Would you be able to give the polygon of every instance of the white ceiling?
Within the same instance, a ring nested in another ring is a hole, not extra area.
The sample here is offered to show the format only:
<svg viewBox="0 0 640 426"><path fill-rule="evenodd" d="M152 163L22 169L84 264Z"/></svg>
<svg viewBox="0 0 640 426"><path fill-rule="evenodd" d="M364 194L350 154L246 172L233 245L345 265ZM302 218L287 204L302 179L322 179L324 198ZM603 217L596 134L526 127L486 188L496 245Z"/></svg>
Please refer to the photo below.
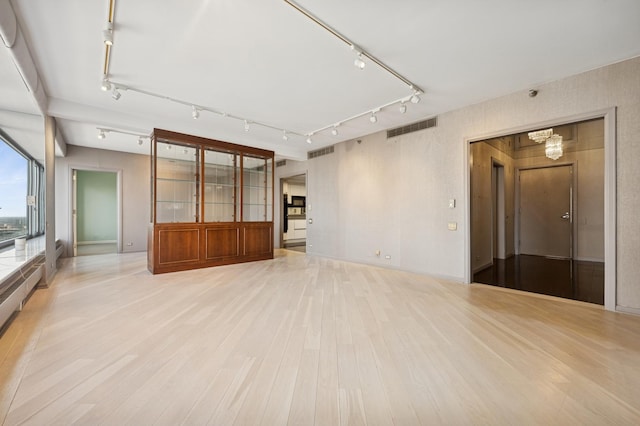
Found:
<svg viewBox="0 0 640 426"><path fill-rule="evenodd" d="M396 105L381 110L374 125L365 116L340 125L337 138L327 130L313 136L310 146L301 135L282 140L282 131L254 126L246 133L242 121L203 111L198 121L191 118L191 107L125 90L118 102L100 89L105 51L102 34L108 19L108 0L92 1L62 0L10 0L49 98L48 113L56 117L66 143L147 154L149 145L138 146L136 137L111 133L103 140L98 140L96 127L107 127L147 135L155 127L274 150L279 157L304 158L309 150L405 124L491 98L528 89L547 82L640 55L640 0L543 0L529 1L495 0L478 1L412 0L387 1L379 0L301 0L297 3L426 91L419 104L408 104L407 114L401 114ZM195 0L188 2L173 0L115 0L114 39L108 78L121 84L303 134L341 121L412 94L406 85L371 62L362 71L353 66L354 54L347 45L282 0ZM39 112L5 49L0 49L0 127L42 159L41 119L33 130L18 129L22 122L11 111L31 116Z"/></svg>

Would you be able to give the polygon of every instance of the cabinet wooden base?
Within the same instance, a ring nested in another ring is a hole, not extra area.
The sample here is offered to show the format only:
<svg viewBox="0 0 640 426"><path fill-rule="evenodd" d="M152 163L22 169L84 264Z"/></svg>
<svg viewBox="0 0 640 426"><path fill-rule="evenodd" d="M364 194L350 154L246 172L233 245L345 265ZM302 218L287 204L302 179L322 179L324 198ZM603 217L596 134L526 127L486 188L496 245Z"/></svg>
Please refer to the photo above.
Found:
<svg viewBox="0 0 640 426"><path fill-rule="evenodd" d="M148 270L154 274L261 260L273 259L273 224L269 222L262 222L240 223L225 223L165 224L150 225L149 230L148 261Z"/></svg>

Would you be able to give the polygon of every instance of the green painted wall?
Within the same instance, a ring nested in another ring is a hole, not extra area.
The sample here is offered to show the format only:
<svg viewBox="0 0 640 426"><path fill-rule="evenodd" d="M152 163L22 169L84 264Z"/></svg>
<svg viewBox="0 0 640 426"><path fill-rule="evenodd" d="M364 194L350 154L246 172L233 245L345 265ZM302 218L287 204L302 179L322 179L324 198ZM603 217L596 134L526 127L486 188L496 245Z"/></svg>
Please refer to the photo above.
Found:
<svg viewBox="0 0 640 426"><path fill-rule="evenodd" d="M77 174L77 242L96 241L117 241L117 173L112 172L83 171L78 169Z"/></svg>

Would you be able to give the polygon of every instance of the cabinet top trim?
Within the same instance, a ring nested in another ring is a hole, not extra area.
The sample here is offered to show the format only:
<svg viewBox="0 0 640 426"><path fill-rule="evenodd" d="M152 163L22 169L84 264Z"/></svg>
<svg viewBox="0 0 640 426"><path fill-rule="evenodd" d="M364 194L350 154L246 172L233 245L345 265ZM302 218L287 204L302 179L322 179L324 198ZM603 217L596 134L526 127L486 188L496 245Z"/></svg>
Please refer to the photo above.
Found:
<svg viewBox="0 0 640 426"><path fill-rule="evenodd" d="M154 129L153 134L158 139L162 139L174 142L182 142L198 144L213 148L225 150L231 152L240 152L271 158L274 156L274 151L267 150L236 144L230 142L222 141L176 132L160 129Z"/></svg>

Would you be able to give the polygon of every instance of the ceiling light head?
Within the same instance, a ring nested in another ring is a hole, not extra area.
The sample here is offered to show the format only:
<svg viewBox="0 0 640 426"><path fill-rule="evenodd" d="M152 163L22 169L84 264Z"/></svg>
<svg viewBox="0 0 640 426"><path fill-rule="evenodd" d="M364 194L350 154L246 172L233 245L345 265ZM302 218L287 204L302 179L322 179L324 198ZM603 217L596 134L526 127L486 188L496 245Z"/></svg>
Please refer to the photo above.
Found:
<svg viewBox="0 0 640 426"><path fill-rule="evenodd" d="M287 141L289 138L287 134L286 130L283 130L282 140L283 139L285 141Z"/></svg>
<svg viewBox="0 0 640 426"><path fill-rule="evenodd" d="M306 143L307 142L309 144L313 143L312 142L311 136L314 134L311 134L307 135Z"/></svg>
<svg viewBox="0 0 640 426"><path fill-rule="evenodd" d="M363 52L361 48L353 44L351 46L350 44L351 50L355 52L357 56L355 60L354 61L354 66L361 70L365 68L366 64L363 59Z"/></svg>
<svg viewBox="0 0 640 426"><path fill-rule="evenodd" d="M338 124L334 125L332 131L331 129L331 134L334 136L338 136L338 128L337 130L338 125L336 125Z"/></svg>
<svg viewBox="0 0 640 426"><path fill-rule="evenodd" d="M198 108L194 105L192 107L192 118L194 119L198 119L200 115L200 112Z"/></svg>
<svg viewBox="0 0 640 426"><path fill-rule="evenodd" d="M120 99L121 95L121 94L118 89L118 88L114 86L113 89L112 94L112 98L117 101L118 100Z"/></svg>
<svg viewBox="0 0 640 426"><path fill-rule="evenodd" d="M375 112L372 111L370 117L369 116L369 121L372 123L376 123L377 121L377 117L375 113Z"/></svg>
<svg viewBox="0 0 640 426"><path fill-rule="evenodd" d="M139 136L138 139L138 144L139 146L143 145L144 141L143 137L141 136Z"/></svg>
<svg viewBox="0 0 640 426"><path fill-rule="evenodd" d="M401 102L400 107L399 105L399 110L401 114L405 114L407 110L407 106L406 106L405 102Z"/></svg>
<svg viewBox="0 0 640 426"><path fill-rule="evenodd" d="M245 132L248 132L250 129L250 125L248 121L246 120L244 120L244 128Z"/></svg>
<svg viewBox="0 0 640 426"><path fill-rule="evenodd" d="M415 104L419 103L421 100L421 99L418 92L416 92L411 96L410 101Z"/></svg>
<svg viewBox="0 0 640 426"><path fill-rule="evenodd" d="M111 90L112 87L111 84L107 78L106 77L102 79L101 90L106 92L107 91Z"/></svg>
<svg viewBox="0 0 640 426"><path fill-rule="evenodd" d="M98 139L102 139L101 140L106 138L105 130L103 129L97 129L99 130L98 135Z"/></svg>
<svg viewBox="0 0 640 426"><path fill-rule="evenodd" d="M107 27L103 32L103 36L104 44L108 46L114 45L113 44L113 25L112 21L107 23Z"/></svg>

